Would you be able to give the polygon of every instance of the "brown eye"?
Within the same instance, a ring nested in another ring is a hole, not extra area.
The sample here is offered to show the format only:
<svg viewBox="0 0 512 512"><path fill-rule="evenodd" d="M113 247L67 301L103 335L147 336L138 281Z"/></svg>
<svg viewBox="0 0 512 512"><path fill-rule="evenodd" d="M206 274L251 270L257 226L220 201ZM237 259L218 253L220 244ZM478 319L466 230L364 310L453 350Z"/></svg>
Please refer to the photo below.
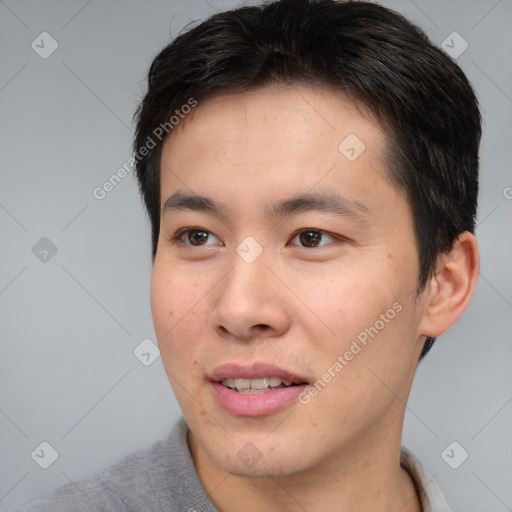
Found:
<svg viewBox="0 0 512 512"><path fill-rule="evenodd" d="M319 232L313 231L304 231L298 235L301 243L307 247L315 246L319 243L321 238L321 234Z"/></svg>
<svg viewBox="0 0 512 512"><path fill-rule="evenodd" d="M325 237L335 240L333 236L321 230L311 229L306 229L299 232L294 238L294 240L298 238L299 242L303 247L308 248L315 248L320 247L327 244L325 243L321 244Z"/></svg>
<svg viewBox="0 0 512 512"><path fill-rule="evenodd" d="M203 242L207 241L209 235L208 232L200 230L189 230L187 233L187 238L189 242L193 245L197 246L203 244Z"/></svg>
<svg viewBox="0 0 512 512"><path fill-rule="evenodd" d="M208 245L212 245L212 243L208 243L211 236L215 240L217 240L215 236L210 232L201 228L185 228L178 231L172 239L173 241L178 242L186 246L199 247Z"/></svg>

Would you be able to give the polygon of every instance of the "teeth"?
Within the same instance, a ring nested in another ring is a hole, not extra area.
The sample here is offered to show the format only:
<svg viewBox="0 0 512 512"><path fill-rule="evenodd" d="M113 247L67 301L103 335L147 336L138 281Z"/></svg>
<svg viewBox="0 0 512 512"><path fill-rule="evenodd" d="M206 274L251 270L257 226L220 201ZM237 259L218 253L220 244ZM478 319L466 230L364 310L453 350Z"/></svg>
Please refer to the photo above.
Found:
<svg viewBox="0 0 512 512"><path fill-rule="evenodd" d="M234 388L235 386L234 379L225 379L220 382L225 386L230 388Z"/></svg>
<svg viewBox="0 0 512 512"><path fill-rule="evenodd" d="M269 387L269 378L263 378L261 379L250 379L250 388L258 390L265 389Z"/></svg>
<svg viewBox="0 0 512 512"><path fill-rule="evenodd" d="M293 382L275 377L263 377L265 378L249 379L243 379L239 378L233 379L225 379L220 382L227 387L242 392L251 393L278 387L282 386L288 387L292 385Z"/></svg>

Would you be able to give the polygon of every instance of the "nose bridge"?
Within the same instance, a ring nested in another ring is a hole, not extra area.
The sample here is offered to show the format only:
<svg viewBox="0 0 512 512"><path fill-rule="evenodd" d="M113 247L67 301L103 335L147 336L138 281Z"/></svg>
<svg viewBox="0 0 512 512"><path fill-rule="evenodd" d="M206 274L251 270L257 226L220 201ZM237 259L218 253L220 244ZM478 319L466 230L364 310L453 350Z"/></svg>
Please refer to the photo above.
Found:
<svg viewBox="0 0 512 512"><path fill-rule="evenodd" d="M263 252L265 252L264 259L268 256L269 250L264 251L263 246L254 236L247 236L237 245L236 249L236 253L245 263L249 265L253 264L256 260L261 259Z"/></svg>
<svg viewBox="0 0 512 512"><path fill-rule="evenodd" d="M264 289L268 282L269 269L267 268L271 263L269 260L269 250L264 250L264 247L252 237L247 237L236 247L232 262L232 269L229 276L229 287L233 290L227 290L240 294L238 300L257 301L259 296L267 294Z"/></svg>

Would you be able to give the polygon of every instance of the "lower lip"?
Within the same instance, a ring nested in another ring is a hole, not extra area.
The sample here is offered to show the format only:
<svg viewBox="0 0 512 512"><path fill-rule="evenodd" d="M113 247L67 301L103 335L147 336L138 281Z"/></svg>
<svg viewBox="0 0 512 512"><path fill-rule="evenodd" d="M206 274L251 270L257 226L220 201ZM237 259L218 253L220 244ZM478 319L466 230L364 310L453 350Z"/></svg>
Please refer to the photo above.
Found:
<svg viewBox="0 0 512 512"><path fill-rule="evenodd" d="M306 384L297 385L266 392L249 394L241 393L232 390L219 383L213 382L211 384L213 393L218 404L227 412L235 416L244 416L253 417L269 415L279 411L289 404L294 401L307 386Z"/></svg>

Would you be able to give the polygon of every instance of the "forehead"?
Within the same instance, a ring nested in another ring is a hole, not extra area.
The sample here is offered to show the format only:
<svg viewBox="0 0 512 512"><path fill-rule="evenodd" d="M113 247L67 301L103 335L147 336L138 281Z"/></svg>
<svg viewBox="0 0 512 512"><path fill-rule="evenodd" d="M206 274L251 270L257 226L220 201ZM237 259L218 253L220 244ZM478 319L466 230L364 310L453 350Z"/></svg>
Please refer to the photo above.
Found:
<svg viewBox="0 0 512 512"><path fill-rule="evenodd" d="M292 147L294 153L298 155L297 141L307 138L309 143L304 149L319 148L323 145L331 150L336 150L339 142L347 135L351 134L375 147L383 142L384 136L377 122L364 107L334 89L317 87L276 85L252 90L239 94L224 94L200 103L174 130L165 142L166 146L174 146L174 141L188 136L197 138L196 144L206 145L211 143L224 145L225 151L231 144L233 149L244 149L251 146L258 147L263 143L267 145L269 154L273 159L279 152L288 159L292 155L284 153ZM256 156L260 159L264 156L259 152Z"/></svg>
<svg viewBox="0 0 512 512"><path fill-rule="evenodd" d="M161 162L162 207L170 194L178 189L204 196L215 196L221 201L245 202L246 207L257 197L282 197L286 190L288 196L313 190L318 191L341 192L347 197L364 204L363 199L383 193L382 188L390 188L384 157L385 135L376 121L342 94L325 88L279 86L263 88L241 94L218 96L200 104L175 127L164 143Z"/></svg>

